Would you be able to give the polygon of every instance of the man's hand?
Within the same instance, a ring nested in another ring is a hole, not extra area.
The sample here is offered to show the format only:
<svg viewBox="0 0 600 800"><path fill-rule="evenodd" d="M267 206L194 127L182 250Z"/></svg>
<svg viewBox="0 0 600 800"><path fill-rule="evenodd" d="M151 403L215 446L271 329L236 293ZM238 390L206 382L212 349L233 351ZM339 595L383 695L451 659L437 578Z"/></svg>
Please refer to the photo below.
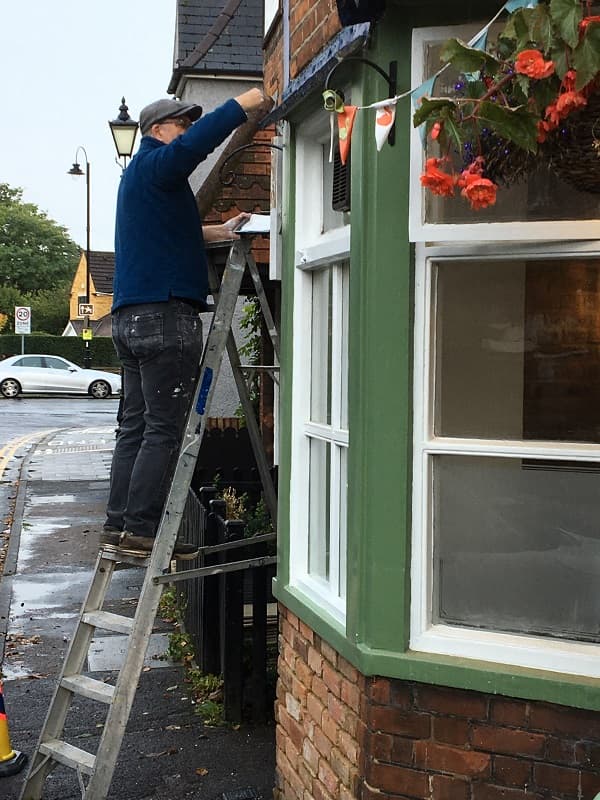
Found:
<svg viewBox="0 0 600 800"><path fill-rule="evenodd" d="M262 111L265 115L270 111L273 106L273 100L262 90L258 88L253 88L234 98L245 112Z"/></svg>
<svg viewBox="0 0 600 800"><path fill-rule="evenodd" d="M222 224L208 225L202 227L205 242L227 241L236 240L240 238L235 232L237 228L239 228L241 224L249 219L251 215L245 212L244 211Z"/></svg>

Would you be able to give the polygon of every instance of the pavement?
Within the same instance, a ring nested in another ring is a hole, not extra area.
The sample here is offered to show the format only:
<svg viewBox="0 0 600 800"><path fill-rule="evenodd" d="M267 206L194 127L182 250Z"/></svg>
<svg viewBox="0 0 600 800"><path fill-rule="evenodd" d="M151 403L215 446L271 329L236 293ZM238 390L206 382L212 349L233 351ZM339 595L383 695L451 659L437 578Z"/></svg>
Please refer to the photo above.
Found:
<svg viewBox="0 0 600 800"><path fill-rule="evenodd" d="M4 698L12 747L32 757L69 641L93 571L104 514L114 437L113 428L90 428L47 433L31 446L22 464L4 574L0 581L0 662L4 679ZM170 800L201 797L205 800L251 800L256 797L271 798L274 784L274 726L208 727L198 716L185 688L183 666L163 658L172 626L157 619L114 776L107 800ZM92 701L76 698L68 715L64 739L93 753L99 740L105 709ZM98 631L89 651L85 674L112 682L122 660L125 636ZM142 567L121 564L114 574L104 609L132 617L145 572ZM42 800L82 800L75 771L58 766L46 780ZM20 774L0 779L0 800L18 800L27 769Z"/></svg>

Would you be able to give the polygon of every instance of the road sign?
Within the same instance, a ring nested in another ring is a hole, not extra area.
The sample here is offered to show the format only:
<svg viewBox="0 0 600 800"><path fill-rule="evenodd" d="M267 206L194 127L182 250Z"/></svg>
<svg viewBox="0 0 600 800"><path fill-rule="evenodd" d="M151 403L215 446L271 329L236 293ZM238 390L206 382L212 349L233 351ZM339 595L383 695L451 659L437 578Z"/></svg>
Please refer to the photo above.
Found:
<svg viewBox="0 0 600 800"><path fill-rule="evenodd" d="M92 329L90 328L83 328L82 331L82 337L84 341L88 341L92 340L93 336Z"/></svg>
<svg viewBox="0 0 600 800"><path fill-rule="evenodd" d="M90 316L94 314L94 308L93 304L80 303L78 306L78 316Z"/></svg>
<svg viewBox="0 0 600 800"><path fill-rule="evenodd" d="M15 333L20 334L27 334L31 333L31 307L15 306Z"/></svg>

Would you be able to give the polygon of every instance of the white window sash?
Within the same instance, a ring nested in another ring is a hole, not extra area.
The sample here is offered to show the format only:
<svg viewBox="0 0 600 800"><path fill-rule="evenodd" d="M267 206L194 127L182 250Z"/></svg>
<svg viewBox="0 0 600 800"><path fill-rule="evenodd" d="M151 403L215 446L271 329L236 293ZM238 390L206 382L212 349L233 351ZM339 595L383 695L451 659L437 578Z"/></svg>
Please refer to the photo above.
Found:
<svg viewBox="0 0 600 800"><path fill-rule="evenodd" d="M492 458L522 458L578 460L600 462L600 448L597 444L491 440L445 437L436 437L433 430L434 408L434 344L436 340L434 296L432 281L432 262L481 258L499 260L537 256L552 259L581 255L600 257L599 242L571 242L556 246L538 243L533 247L523 244L462 246L461 252L454 246L428 248L421 244L416 246L414 374L414 435L412 528L410 646L415 651L468 658L568 674L600 677L600 645L516 634L500 633L432 623L433 571L432 492L432 457L443 454L485 456Z"/></svg>

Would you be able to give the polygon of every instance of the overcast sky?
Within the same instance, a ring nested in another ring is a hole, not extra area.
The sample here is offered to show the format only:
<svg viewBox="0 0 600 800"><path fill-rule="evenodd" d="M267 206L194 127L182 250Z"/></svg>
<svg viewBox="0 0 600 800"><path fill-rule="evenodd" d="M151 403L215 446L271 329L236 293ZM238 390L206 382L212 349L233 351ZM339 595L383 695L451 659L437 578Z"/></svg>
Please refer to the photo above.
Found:
<svg viewBox="0 0 600 800"><path fill-rule="evenodd" d="M113 250L115 198L121 170L115 162L116 153L107 120L116 118L121 99L124 94L131 117L137 120L143 105L165 96L172 70L176 0L2 0L0 12L0 80L2 84L2 127L0 154L0 181L24 189L24 200L37 205L58 223L65 226L76 243L85 248L86 206L85 179L67 176L79 145L85 147L91 166L91 250Z"/></svg>

